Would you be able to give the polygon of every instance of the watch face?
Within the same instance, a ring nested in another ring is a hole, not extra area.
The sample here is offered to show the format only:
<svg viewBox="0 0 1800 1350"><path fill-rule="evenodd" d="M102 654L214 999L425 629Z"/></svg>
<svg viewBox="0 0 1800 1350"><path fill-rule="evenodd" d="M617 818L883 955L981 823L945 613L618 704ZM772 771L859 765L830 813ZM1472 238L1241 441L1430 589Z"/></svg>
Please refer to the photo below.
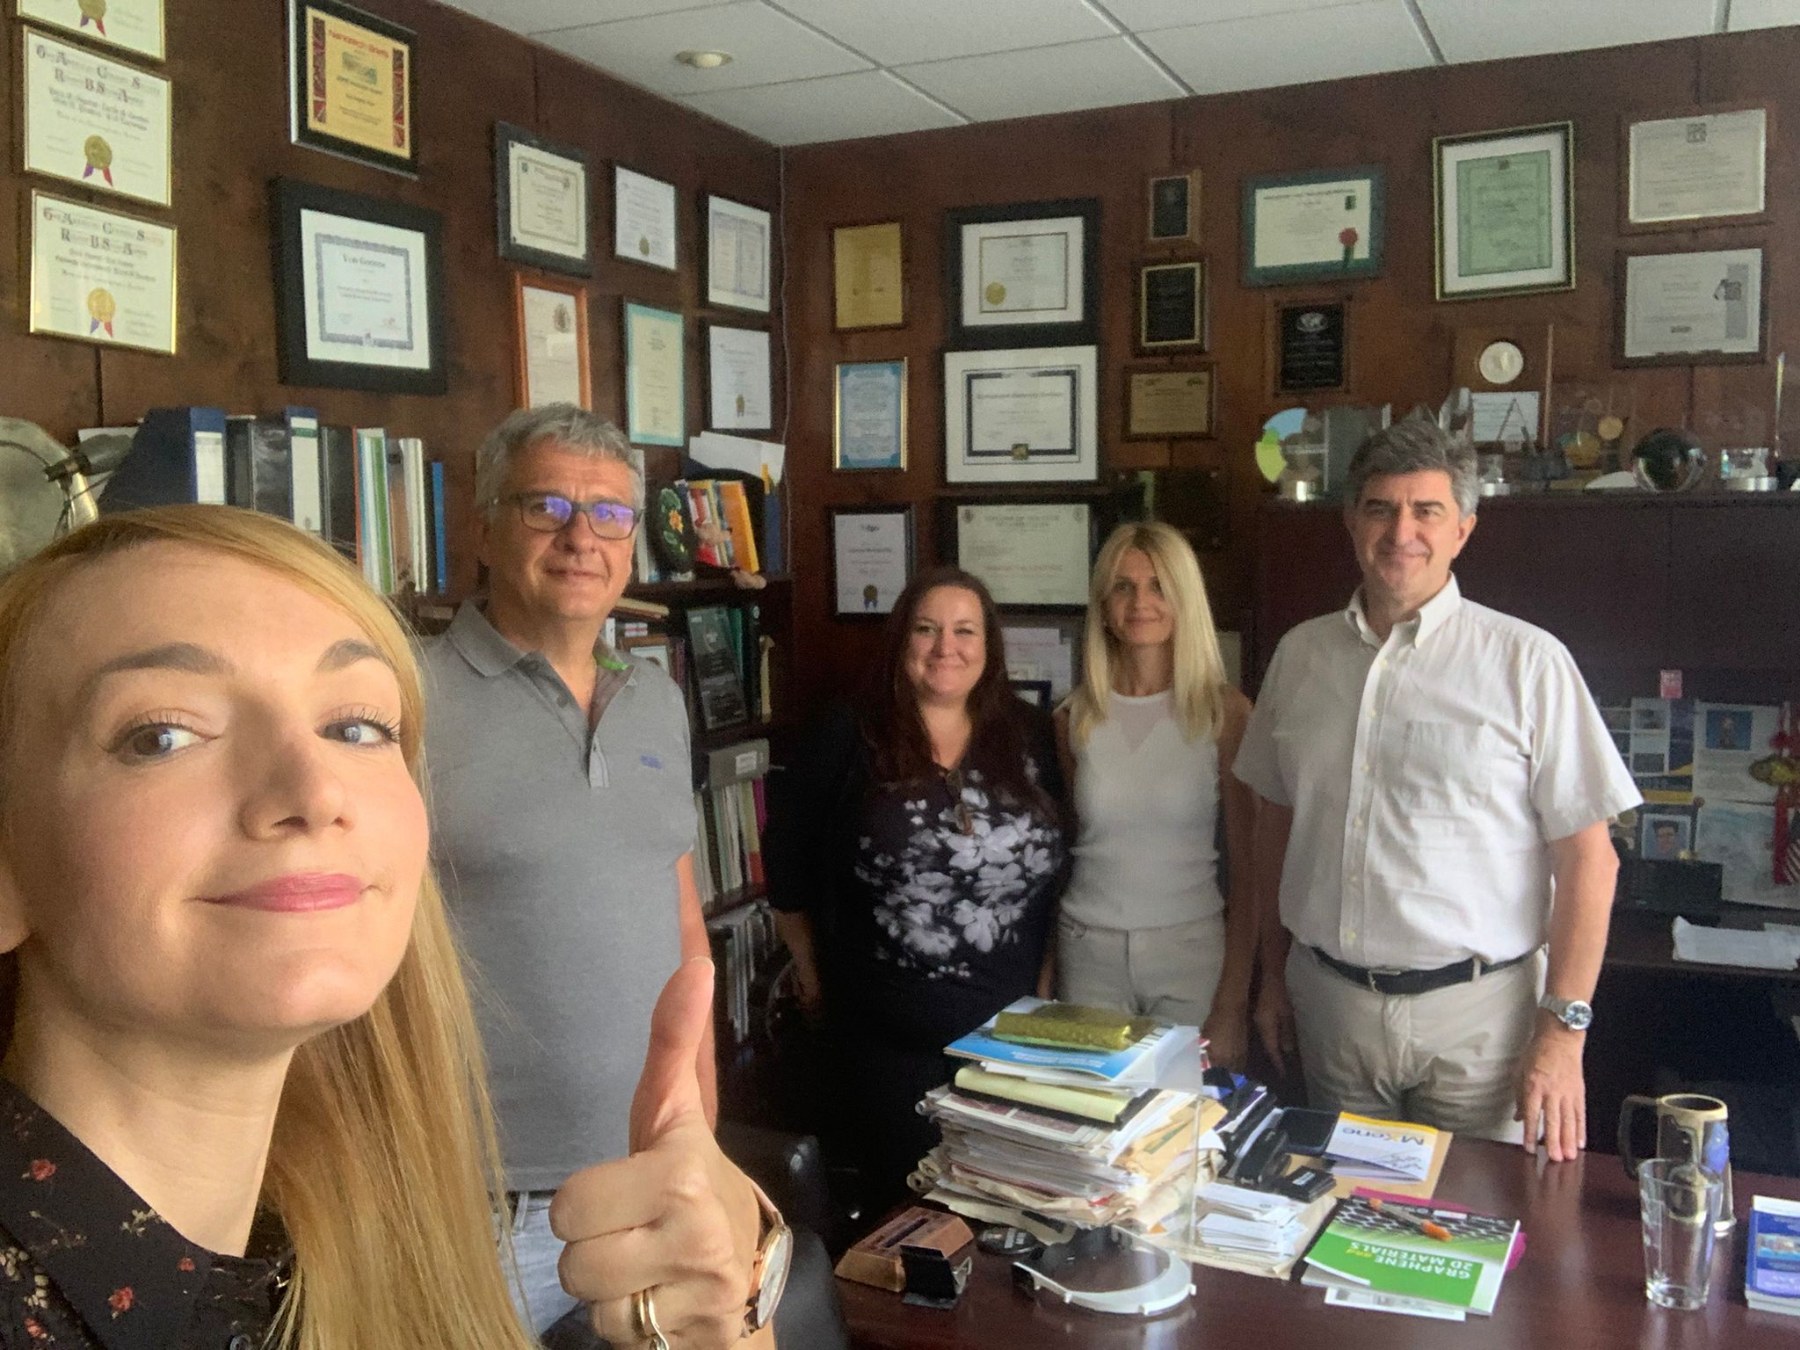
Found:
<svg viewBox="0 0 1800 1350"><path fill-rule="evenodd" d="M774 1234L767 1248L755 1304L755 1329L766 1327L772 1321L782 1296L790 1269L793 1250L792 1232L784 1226Z"/></svg>
<svg viewBox="0 0 1800 1350"><path fill-rule="evenodd" d="M1561 1020L1572 1030L1586 1030L1593 1022L1593 1009L1587 1002L1579 1000L1571 1000L1561 1015Z"/></svg>

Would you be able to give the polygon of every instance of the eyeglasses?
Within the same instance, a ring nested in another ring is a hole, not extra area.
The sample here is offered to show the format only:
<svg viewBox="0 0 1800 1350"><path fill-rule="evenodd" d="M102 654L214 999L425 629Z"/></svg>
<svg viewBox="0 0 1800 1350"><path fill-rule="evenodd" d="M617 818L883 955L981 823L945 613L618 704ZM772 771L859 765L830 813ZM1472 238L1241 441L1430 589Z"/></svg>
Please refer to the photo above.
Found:
<svg viewBox="0 0 1800 1350"><path fill-rule="evenodd" d="M630 536L641 514L638 509L626 504L609 500L578 502L556 493L519 493L500 499L516 506L521 520L527 527L538 532L555 533L566 527L577 512L587 517L590 526L600 539L619 540Z"/></svg>
<svg viewBox="0 0 1800 1350"><path fill-rule="evenodd" d="M974 822L970 808L963 796L964 781L960 767L944 772L944 782L954 798L954 816L959 832L965 835L972 834Z"/></svg>

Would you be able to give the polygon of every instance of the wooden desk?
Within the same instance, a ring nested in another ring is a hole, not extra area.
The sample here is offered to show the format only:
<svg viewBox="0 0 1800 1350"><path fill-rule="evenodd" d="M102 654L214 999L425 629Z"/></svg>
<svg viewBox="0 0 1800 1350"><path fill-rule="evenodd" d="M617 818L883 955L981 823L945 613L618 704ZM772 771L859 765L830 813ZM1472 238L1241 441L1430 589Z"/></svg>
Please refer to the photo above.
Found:
<svg viewBox="0 0 1800 1350"><path fill-rule="evenodd" d="M1491 1319L1473 1315L1460 1324L1324 1306L1322 1290L1244 1275L1195 1267L1196 1295L1175 1311L1150 1319L1116 1317L1065 1307L1043 1294L1027 1296L1013 1289L1008 1261L972 1250L975 1271L958 1309L945 1313L904 1306L896 1295L839 1280L845 1316L858 1350L912 1350L1080 1347L1084 1350L1183 1350L1187 1348L1393 1350L1397 1347L1577 1347L1584 1350L1727 1346L1739 1350L1795 1344L1800 1329L1791 1318L1748 1310L1742 1292L1744 1220L1754 1193L1800 1199L1800 1181L1738 1173L1733 1180L1740 1222L1715 1259L1713 1294L1706 1310L1683 1313L1654 1308L1644 1297L1642 1247L1635 1187L1612 1155L1590 1155L1567 1165L1541 1163L1514 1147L1460 1139L1453 1145L1437 1195L1488 1213L1520 1217L1529 1238L1524 1258L1507 1277Z"/></svg>

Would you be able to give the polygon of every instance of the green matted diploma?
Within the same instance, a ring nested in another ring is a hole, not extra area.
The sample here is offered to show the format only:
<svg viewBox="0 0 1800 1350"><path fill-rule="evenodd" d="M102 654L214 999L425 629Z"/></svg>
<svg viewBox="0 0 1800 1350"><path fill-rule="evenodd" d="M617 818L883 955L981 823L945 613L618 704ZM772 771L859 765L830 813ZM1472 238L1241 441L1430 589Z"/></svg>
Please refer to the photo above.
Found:
<svg viewBox="0 0 1800 1350"><path fill-rule="evenodd" d="M1437 245L1437 299L1567 289L1573 286L1572 183L1573 128L1570 122L1498 132L1442 137L1434 142Z"/></svg>

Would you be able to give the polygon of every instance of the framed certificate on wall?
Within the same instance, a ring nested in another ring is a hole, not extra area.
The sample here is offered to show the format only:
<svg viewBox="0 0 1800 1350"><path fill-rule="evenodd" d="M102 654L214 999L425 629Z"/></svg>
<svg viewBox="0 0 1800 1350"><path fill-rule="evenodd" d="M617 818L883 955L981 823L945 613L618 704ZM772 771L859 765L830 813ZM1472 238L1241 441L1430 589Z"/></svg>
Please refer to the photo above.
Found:
<svg viewBox="0 0 1800 1350"><path fill-rule="evenodd" d="M495 175L498 248L501 258L583 277L591 274L589 231L589 177L586 156L579 148L552 143L509 123L495 122Z"/></svg>
<svg viewBox="0 0 1800 1350"><path fill-rule="evenodd" d="M706 229L706 300L711 305L768 313L771 308L771 216L768 211L710 193L705 197Z"/></svg>
<svg viewBox="0 0 1800 1350"><path fill-rule="evenodd" d="M1382 272L1385 228L1385 175L1381 166L1366 166L1266 175L1244 179L1242 193L1243 285L1258 286L1376 277Z"/></svg>
<svg viewBox="0 0 1800 1350"><path fill-rule="evenodd" d="M16 0L19 19L38 21L77 35L89 41L161 61L165 58L165 13L163 0Z"/></svg>
<svg viewBox="0 0 1800 1350"><path fill-rule="evenodd" d="M1573 125L1566 122L1504 131L1441 137L1434 142L1434 180L1436 200L1436 295L1439 300L1571 289L1575 285L1572 211Z"/></svg>
<svg viewBox="0 0 1800 1350"><path fill-rule="evenodd" d="M173 355L177 340L176 229L33 191L31 198L29 332L133 348Z"/></svg>
<svg viewBox="0 0 1800 1350"><path fill-rule="evenodd" d="M120 194L165 207L171 204L172 170L170 81L86 49L25 28L21 34L24 53L24 166L26 171L60 178L100 192Z"/></svg>
<svg viewBox="0 0 1800 1350"><path fill-rule="evenodd" d="M1093 343L1097 331L1099 202L1085 198L954 210L946 212L944 246L949 346L1013 348Z"/></svg>
<svg viewBox="0 0 1800 1350"><path fill-rule="evenodd" d="M1081 498L1038 498L1013 500L940 499L941 554L983 579L998 605L1078 610L1086 607L1091 563L1096 543L1095 503Z"/></svg>
<svg viewBox="0 0 1800 1350"><path fill-rule="evenodd" d="M1094 346L948 353L944 354L947 483L1091 481L1097 478L1097 355Z"/></svg>
<svg viewBox="0 0 1800 1350"><path fill-rule="evenodd" d="M414 68L415 34L409 29L336 0L289 0L290 136L293 142L404 173L417 174L419 162L414 123Z"/></svg>

